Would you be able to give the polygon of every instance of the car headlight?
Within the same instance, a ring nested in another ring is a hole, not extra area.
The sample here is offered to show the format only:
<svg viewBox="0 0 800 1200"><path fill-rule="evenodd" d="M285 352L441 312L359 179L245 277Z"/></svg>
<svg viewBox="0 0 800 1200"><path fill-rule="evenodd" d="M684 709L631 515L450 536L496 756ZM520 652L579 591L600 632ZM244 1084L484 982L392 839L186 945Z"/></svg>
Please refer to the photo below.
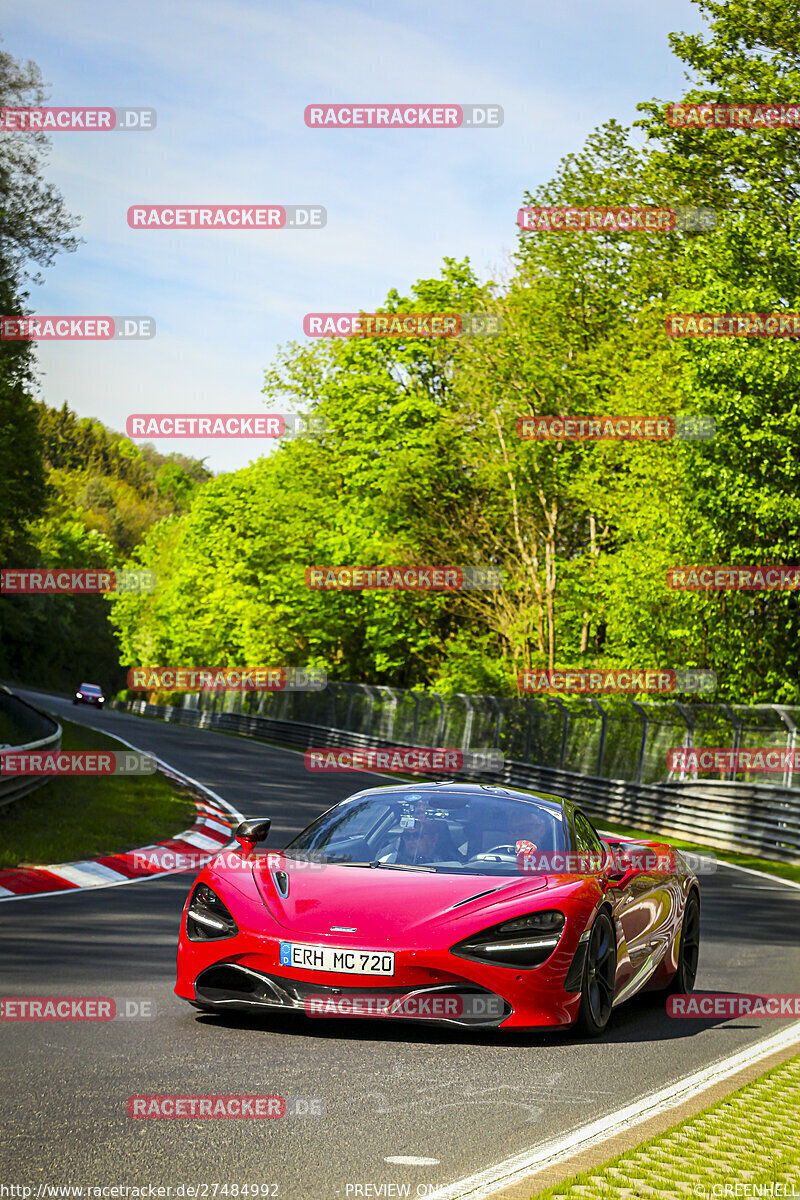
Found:
<svg viewBox="0 0 800 1200"><path fill-rule="evenodd" d="M451 953L464 958L515 968L531 969L542 965L554 951L559 941L565 925L565 916L558 910L548 910L523 916L491 926L451 947Z"/></svg>
<svg viewBox="0 0 800 1200"><path fill-rule="evenodd" d="M192 894L186 918L186 931L190 940L197 941L219 940L236 936L239 931L235 921L226 906L206 884L198 884Z"/></svg>

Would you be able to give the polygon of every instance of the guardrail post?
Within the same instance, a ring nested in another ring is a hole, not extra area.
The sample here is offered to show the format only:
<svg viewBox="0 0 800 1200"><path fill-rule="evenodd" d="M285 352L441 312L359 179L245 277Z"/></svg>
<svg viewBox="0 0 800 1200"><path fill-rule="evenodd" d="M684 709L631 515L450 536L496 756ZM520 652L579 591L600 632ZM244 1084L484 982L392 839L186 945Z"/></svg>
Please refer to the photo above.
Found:
<svg viewBox="0 0 800 1200"><path fill-rule="evenodd" d="M531 698L523 700L523 704L527 714L525 742L523 758L525 762L530 762L531 747L532 739L532 731L534 712L534 704L537 702Z"/></svg>
<svg viewBox="0 0 800 1200"><path fill-rule="evenodd" d="M688 708L681 701L675 701L673 705L679 713L686 726L686 732L683 738L683 748L693 748L694 744L694 734L695 722ZM685 767L681 766L680 776L681 780L688 777Z"/></svg>
<svg viewBox="0 0 800 1200"><path fill-rule="evenodd" d="M393 739L398 701L397 696L392 688L382 685L379 690L384 693L388 694L390 703L390 713L389 726L385 736L390 741Z"/></svg>
<svg viewBox="0 0 800 1200"><path fill-rule="evenodd" d="M557 696L553 695L548 697L549 701L557 706L561 714L563 723L561 734L558 769L563 771L566 758L567 742L568 736L570 713L563 701Z"/></svg>
<svg viewBox="0 0 800 1200"><path fill-rule="evenodd" d="M430 699L435 699L439 705L439 716L434 744L437 747L441 747L444 734L445 718L445 705L442 696L437 693L432 693Z"/></svg>
<svg viewBox="0 0 800 1200"><path fill-rule="evenodd" d="M602 774L602 770L606 740L606 736L608 715L598 700L594 698L590 697L590 702L595 709L600 713L601 727L596 769L595 773L599 778Z"/></svg>
<svg viewBox="0 0 800 1200"><path fill-rule="evenodd" d="M416 745L418 738L419 714L419 710L420 698L412 691L408 691L414 703L414 712L412 732L412 744Z"/></svg>
<svg viewBox="0 0 800 1200"><path fill-rule="evenodd" d="M788 763L783 775L783 787L792 788L792 782L797 729L797 725L785 707L781 705L770 705L778 714L788 731L787 748L789 754Z"/></svg>
<svg viewBox="0 0 800 1200"><path fill-rule="evenodd" d="M646 749L646 743L649 721L646 711L640 703L636 701L630 700L630 704L640 715L642 722L642 726L635 778L636 784L641 784L644 766L644 761Z"/></svg>
<svg viewBox="0 0 800 1200"><path fill-rule="evenodd" d="M468 695L460 693L456 695L465 702L467 710L464 731L462 738L461 751L465 752L469 749L474 717L474 708Z"/></svg>
<svg viewBox="0 0 800 1200"><path fill-rule="evenodd" d="M370 704L370 707L367 721L366 736L370 736L371 734L375 705L375 697L373 693L373 688L369 685L364 684L363 686Z"/></svg>
<svg viewBox="0 0 800 1200"><path fill-rule="evenodd" d="M355 695L355 687L358 685L343 685L348 687L348 705L344 725L344 729L351 732L351 719L353 703Z"/></svg>
<svg viewBox="0 0 800 1200"><path fill-rule="evenodd" d="M731 724L733 728L733 744L732 748L735 756L740 748L743 723L734 713L729 704L720 701L719 708ZM737 773L735 764L726 776L729 780L734 781ZM734 765L737 759L734 757Z"/></svg>
<svg viewBox="0 0 800 1200"><path fill-rule="evenodd" d="M499 748L499 738L503 714L498 699L491 695L486 695L486 699L493 705L497 714L495 722L495 726L493 748Z"/></svg>

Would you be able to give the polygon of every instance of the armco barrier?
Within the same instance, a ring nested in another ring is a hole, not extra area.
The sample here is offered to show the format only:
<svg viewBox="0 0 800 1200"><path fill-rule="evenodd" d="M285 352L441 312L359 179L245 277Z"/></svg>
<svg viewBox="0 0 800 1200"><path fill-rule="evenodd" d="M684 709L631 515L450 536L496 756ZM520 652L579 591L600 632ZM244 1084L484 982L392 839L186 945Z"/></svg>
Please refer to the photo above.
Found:
<svg viewBox="0 0 800 1200"><path fill-rule="evenodd" d="M667 782L640 783L585 774L508 758L501 772L462 772L458 777L478 780L487 785L505 784L563 796L580 803L598 824L619 824L712 847L788 862L800 861L800 792L787 787L760 783L742 783L726 780L678 780ZM435 737L419 737L413 741L377 737L363 732L299 721L284 720L237 712L150 704L143 701L129 701L112 705L126 711L201 728L212 728L277 742L299 749L324 746L381 747L392 745L454 745Z"/></svg>
<svg viewBox="0 0 800 1200"><path fill-rule="evenodd" d="M61 747L62 728L55 719L12 694L8 689L0 685L0 711L16 725L26 730L37 739L21 745L0 747L0 758L9 751L56 750ZM4 805L34 791L48 781L49 777L21 776L3 776L0 771L0 805Z"/></svg>

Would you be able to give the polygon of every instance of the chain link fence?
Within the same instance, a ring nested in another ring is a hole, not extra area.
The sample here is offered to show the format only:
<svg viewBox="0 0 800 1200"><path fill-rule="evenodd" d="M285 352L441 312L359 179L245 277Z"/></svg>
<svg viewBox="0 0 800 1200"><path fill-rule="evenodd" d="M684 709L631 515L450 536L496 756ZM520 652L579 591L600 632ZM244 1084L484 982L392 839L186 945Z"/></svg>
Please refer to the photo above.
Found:
<svg viewBox="0 0 800 1200"><path fill-rule="evenodd" d="M448 697L387 687L331 682L321 691L207 692L176 696L174 705L129 700L112 706L198 728L221 729L298 748L434 747L474 753L485 765L465 765L458 777L566 796L583 805L600 826L615 824L771 859L800 862L800 788L796 787L790 759L781 772L762 770L705 772L669 769L668 752L683 748L794 751L799 709L775 705L733 706L722 704L570 698L515 698L459 694ZM503 762L487 766L491 750L501 751Z"/></svg>
<svg viewBox="0 0 800 1200"><path fill-rule="evenodd" d="M233 713L332 728L399 744L467 750L497 748L510 760L606 779L623 780L638 784L696 779L696 770L668 770L668 750L684 748L766 749L795 751L800 708L776 705L751 706L616 699L542 697L518 698L459 694L447 696L374 685L329 682L323 690L312 691L197 693L182 696L182 707L218 713ZM794 787L798 782L790 760L780 772L762 770L703 772L704 777Z"/></svg>

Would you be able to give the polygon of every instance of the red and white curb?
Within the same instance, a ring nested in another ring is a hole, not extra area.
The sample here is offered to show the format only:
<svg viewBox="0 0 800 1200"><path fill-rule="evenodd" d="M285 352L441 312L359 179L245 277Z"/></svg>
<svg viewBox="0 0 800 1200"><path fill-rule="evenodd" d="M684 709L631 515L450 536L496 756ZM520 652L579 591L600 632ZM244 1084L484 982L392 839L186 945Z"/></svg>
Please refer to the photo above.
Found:
<svg viewBox="0 0 800 1200"><path fill-rule="evenodd" d="M196 870L233 844L232 830L244 818L235 808L204 785L152 755L163 774L202 793L203 799L195 799L197 817L193 826L164 842L90 860L36 867L0 869L0 902L126 884L189 870ZM140 749L117 737L119 741L135 750ZM188 858L192 863L191 868L184 865Z"/></svg>

